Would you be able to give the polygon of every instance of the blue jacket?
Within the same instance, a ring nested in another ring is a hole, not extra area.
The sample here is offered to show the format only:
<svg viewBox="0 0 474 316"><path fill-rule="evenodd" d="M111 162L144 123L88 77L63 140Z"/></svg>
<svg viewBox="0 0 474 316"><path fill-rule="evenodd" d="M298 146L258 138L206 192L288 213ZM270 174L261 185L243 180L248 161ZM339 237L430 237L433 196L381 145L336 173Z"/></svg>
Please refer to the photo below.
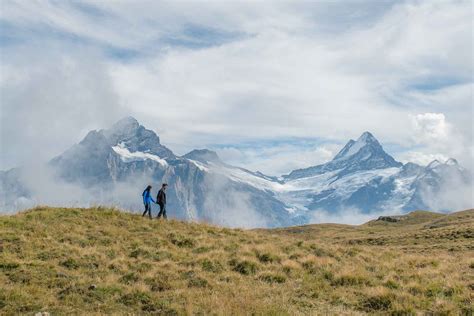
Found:
<svg viewBox="0 0 474 316"><path fill-rule="evenodd" d="M143 203L146 204L151 203L151 202L155 203L155 202L152 197L150 191L151 190L146 190L142 193L143 199Z"/></svg>

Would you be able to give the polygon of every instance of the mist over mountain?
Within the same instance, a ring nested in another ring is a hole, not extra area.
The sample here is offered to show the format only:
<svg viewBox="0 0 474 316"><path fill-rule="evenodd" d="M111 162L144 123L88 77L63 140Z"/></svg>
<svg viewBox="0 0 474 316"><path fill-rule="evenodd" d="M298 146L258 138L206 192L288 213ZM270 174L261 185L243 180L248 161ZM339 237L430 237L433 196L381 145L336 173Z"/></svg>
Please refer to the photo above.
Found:
<svg viewBox="0 0 474 316"><path fill-rule="evenodd" d="M133 211L142 211L141 193L146 184L152 184L154 196L162 182L169 183L168 206L170 216L183 219L206 221L225 226L252 227L276 227L310 223L321 220L336 221L340 218L350 222L354 213L370 216L386 213L402 213L418 209L438 211L448 211L471 207L472 199L466 198L472 185L471 175L452 158L445 162L434 161L425 167L412 163L402 164L389 155L371 133L365 132L356 140L350 140L331 161L320 165L296 170L280 177L266 175L230 165L222 161L215 152L205 149L194 150L182 156L178 156L160 142L159 135L147 129L131 116L121 120L108 129L89 132L83 140L50 161L47 165L27 166L0 172L0 211L11 212L27 208L37 204L80 206L103 204L115 206Z"/></svg>

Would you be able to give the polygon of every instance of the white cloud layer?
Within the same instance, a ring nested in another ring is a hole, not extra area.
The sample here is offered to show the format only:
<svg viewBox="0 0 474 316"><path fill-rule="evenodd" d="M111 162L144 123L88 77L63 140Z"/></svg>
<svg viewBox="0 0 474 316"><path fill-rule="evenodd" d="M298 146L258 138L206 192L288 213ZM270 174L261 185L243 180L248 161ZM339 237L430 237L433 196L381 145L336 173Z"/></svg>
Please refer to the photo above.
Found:
<svg viewBox="0 0 474 316"><path fill-rule="evenodd" d="M122 115L133 115L148 127L157 131L165 144L180 154L197 147L211 147L216 144L237 144L250 141L297 137L325 139L328 144L341 144L369 129L384 143L394 144L401 148L395 155L399 159L412 158L424 163L430 157L455 157L466 166L473 160L472 43L472 1L419 1L289 2L211 2L204 6L198 2L85 1L81 2L12 1L3 3L0 15L3 25L1 84L1 170L12 167L34 158L48 159L78 140L88 129L104 127ZM230 162L276 174L328 160L337 150L335 145L301 147L290 143L280 147L237 149L232 146L218 150Z"/></svg>

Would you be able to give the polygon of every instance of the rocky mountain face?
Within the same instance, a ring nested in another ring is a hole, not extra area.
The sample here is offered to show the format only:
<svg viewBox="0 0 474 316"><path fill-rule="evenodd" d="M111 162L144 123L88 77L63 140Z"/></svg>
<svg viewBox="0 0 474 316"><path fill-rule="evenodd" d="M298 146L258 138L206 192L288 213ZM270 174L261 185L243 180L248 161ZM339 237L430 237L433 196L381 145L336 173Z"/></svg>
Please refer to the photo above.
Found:
<svg viewBox="0 0 474 316"><path fill-rule="evenodd" d="M169 183L168 206L170 215L182 219L206 221L221 225L251 227L275 227L310 223L317 212L343 212L348 208L354 208L361 212L372 213L388 210L410 211L416 209L432 209L431 199L453 182L469 185L471 180L466 172L453 158L444 163L434 162L425 167L410 163L403 165L387 154L372 134L366 132L356 141L352 140L328 163L304 169L296 170L287 175L278 178L232 166L221 161L216 153L207 149L194 150L180 158L162 144L158 136L138 123L134 118L129 117L118 122L109 129L89 132L83 140L49 162L47 177L39 177L37 183L31 179L31 171L20 168L1 172L0 208L3 212L21 209L36 204L80 205L103 204L113 205L136 211L141 210L141 192L147 184L152 184L155 196L161 182Z"/></svg>

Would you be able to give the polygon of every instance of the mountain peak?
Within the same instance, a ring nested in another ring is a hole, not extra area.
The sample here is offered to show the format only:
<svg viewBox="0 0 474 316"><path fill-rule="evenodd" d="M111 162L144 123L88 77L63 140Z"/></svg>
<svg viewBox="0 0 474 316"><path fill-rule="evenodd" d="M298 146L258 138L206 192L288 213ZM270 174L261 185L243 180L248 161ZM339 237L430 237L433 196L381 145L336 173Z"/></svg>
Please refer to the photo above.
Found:
<svg viewBox="0 0 474 316"><path fill-rule="evenodd" d="M427 165L428 170L429 169L432 169L437 167L441 165L442 163L438 160L436 159L434 160Z"/></svg>
<svg viewBox="0 0 474 316"><path fill-rule="evenodd" d="M370 132L366 131L365 132L361 134L362 135L358 138L357 142L362 141L360 142L364 142L377 141L378 142L374 136Z"/></svg>
<svg viewBox="0 0 474 316"><path fill-rule="evenodd" d="M102 131L112 144L110 145L115 145L121 142L127 142L130 140L136 141L143 138L153 138L153 141L159 144L159 138L154 132L143 127L134 117L128 116L118 121L114 124L108 129Z"/></svg>
<svg viewBox="0 0 474 316"><path fill-rule="evenodd" d="M184 158L198 161L206 163L211 162L221 162L216 152L206 149L196 149L188 153L183 156Z"/></svg>
<svg viewBox="0 0 474 316"><path fill-rule="evenodd" d="M450 158L444 163L447 165L455 166L459 165L456 159L452 158Z"/></svg>
<svg viewBox="0 0 474 316"><path fill-rule="evenodd" d="M138 121L133 117L132 116L128 116L128 117L123 118L115 123L110 129L112 131L119 131L135 129L139 127L140 125Z"/></svg>
<svg viewBox="0 0 474 316"><path fill-rule="evenodd" d="M344 147L334 158L333 160L346 159L356 154L363 148L367 146L372 146L377 148L381 147L379 143L375 137L371 133L366 131L355 141L351 139Z"/></svg>
<svg viewBox="0 0 474 316"><path fill-rule="evenodd" d="M84 138L79 144L86 146L90 144L107 144L107 141L103 134L98 131L94 130L92 130L88 132L88 133Z"/></svg>
<svg viewBox="0 0 474 316"><path fill-rule="evenodd" d="M325 172L338 170L338 176L342 176L348 174L361 170L370 170L397 167L401 167L402 164L386 153L376 138L369 132L365 132L355 141L351 139L335 157L330 161L324 164L303 169L294 170L287 176L283 176L286 178L293 179L307 177Z"/></svg>
<svg viewBox="0 0 474 316"><path fill-rule="evenodd" d="M429 163L426 167L428 169L435 169L439 167L459 167L459 165L456 159L452 158L447 159L444 163L436 159Z"/></svg>
<svg viewBox="0 0 474 316"><path fill-rule="evenodd" d="M162 158L175 158L174 154L169 149L162 145L161 145L159 136L153 131L147 129L138 122L135 118L128 116L118 121L110 128L101 131L108 141L111 146L116 146L120 144L131 152L137 152L150 153L158 156Z"/></svg>

